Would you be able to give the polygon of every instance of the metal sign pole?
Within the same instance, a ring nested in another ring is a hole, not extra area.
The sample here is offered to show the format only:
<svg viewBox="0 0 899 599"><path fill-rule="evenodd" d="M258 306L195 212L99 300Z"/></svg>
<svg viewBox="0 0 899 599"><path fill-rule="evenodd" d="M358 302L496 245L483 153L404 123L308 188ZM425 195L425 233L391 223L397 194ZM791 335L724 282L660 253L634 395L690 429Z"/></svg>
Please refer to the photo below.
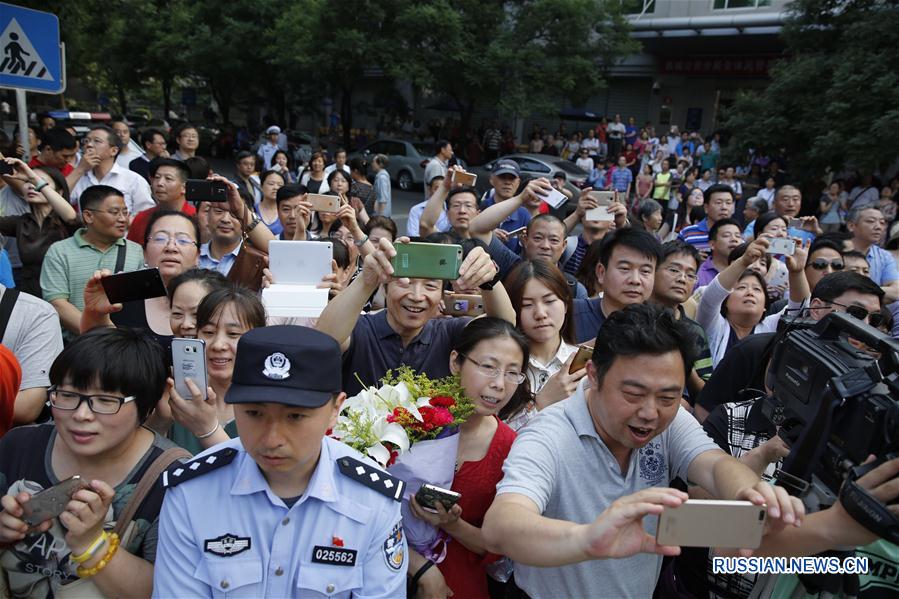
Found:
<svg viewBox="0 0 899 599"><path fill-rule="evenodd" d="M24 150L24 155L22 158L26 163L29 161L31 152L30 143L30 138L28 130L28 118L26 102L26 92L22 89L15 89L18 119L18 123L20 142Z"/></svg>

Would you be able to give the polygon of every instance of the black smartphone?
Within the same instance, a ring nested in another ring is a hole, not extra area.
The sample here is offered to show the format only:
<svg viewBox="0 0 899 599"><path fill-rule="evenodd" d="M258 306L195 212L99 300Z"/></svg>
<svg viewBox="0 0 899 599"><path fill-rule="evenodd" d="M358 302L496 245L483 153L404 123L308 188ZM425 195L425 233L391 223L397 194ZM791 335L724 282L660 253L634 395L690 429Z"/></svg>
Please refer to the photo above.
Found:
<svg viewBox="0 0 899 599"><path fill-rule="evenodd" d="M14 170L13 166L5 162L0 161L0 175L14 175Z"/></svg>
<svg viewBox="0 0 899 599"><path fill-rule="evenodd" d="M228 186L225 182L213 180L195 179L190 179L186 181L185 194L185 199L189 201L228 202Z"/></svg>
<svg viewBox="0 0 899 599"><path fill-rule="evenodd" d="M110 303L114 304L165 296L167 291L157 267L112 275L102 278L101 282Z"/></svg>
<svg viewBox="0 0 899 599"><path fill-rule="evenodd" d="M458 501L462 497L460 493L445 489L426 483L421 486L415 497L419 504L427 510L436 512L436 505L439 501L448 512Z"/></svg>
<svg viewBox="0 0 899 599"><path fill-rule="evenodd" d="M87 482L77 475L45 489L33 495L23 507L24 511L23 520L31 527L37 526L43 522L57 517L64 511L67 504L78 490L90 487Z"/></svg>

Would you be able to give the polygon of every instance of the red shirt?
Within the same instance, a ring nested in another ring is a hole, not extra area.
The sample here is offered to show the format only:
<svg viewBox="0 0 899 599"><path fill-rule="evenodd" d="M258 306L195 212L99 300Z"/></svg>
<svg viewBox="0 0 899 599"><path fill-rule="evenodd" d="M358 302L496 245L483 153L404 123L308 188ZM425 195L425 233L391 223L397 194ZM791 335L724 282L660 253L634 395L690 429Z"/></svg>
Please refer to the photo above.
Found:
<svg viewBox="0 0 899 599"><path fill-rule="evenodd" d="M51 167L43 163L35 156L28 164L29 167L34 168L57 168L55 167ZM56 169L61 171L63 177L67 177L74 169L73 165L67 162L62 169Z"/></svg>
<svg viewBox="0 0 899 599"><path fill-rule="evenodd" d="M127 239L139 244L143 246L146 239L146 229L150 216L155 212L161 208L157 206L144 210L137 214L131 224L127 235ZM180 211L185 214L192 217L196 216L196 208L191 204L184 202Z"/></svg>

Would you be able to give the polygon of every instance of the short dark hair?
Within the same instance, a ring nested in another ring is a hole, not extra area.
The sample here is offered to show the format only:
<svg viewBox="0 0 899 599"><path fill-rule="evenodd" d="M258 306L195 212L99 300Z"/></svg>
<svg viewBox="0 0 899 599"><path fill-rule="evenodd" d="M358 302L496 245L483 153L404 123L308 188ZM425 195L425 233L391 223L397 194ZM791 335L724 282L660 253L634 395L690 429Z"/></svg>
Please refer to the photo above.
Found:
<svg viewBox="0 0 899 599"><path fill-rule="evenodd" d="M327 180L329 187L331 186L333 181L336 177L340 177L344 178L348 186L352 186L352 180L349 174L345 173L347 172L341 168L337 168L328 175Z"/></svg>
<svg viewBox="0 0 899 599"><path fill-rule="evenodd" d="M363 175L367 175L368 167L368 162L360 157L357 157L350 160L349 164L351 171L356 171Z"/></svg>
<svg viewBox="0 0 899 599"><path fill-rule="evenodd" d="M816 252L822 249L830 249L836 252L842 256L843 254L843 249L842 245L831 239L823 239L819 237L812 243L808 251L808 256L811 257Z"/></svg>
<svg viewBox="0 0 899 599"><path fill-rule="evenodd" d="M332 257L339 268L345 269L349 267L350 261L349 249L346 243L340 239L327 237L329 238L319 238L314 241L328 242L332 242Z"/></svg>
<svg viewBox="0 0 899 599"><path fill-rule="evenodd" d="M435 153L438 153L443 150L446 146L450 145L451 141L444 139L439 139L435 144Z"/></svg>
<svg viewBox="0 0 899 599"><path fill-rule="evenodd" d="M95 209L108 197L114 195L124 198L123 192L113 187L106 185L93 185L86 188L79 196L79 204L81 211Z"/></svg>
<svg viewBox="0 0 899 599"><path fill-rule="evenodd" d="M847 250L842 252L843 259L848 258L862 259L868 262L867 256L863 253L857 250Z"/></svg>
<svg viewBox="0 0 899 599"><path fill-rule="evenodd" d="M235 157L235 163L238 163L242 160L249 157L256 159L256 155L248 151L244 150L237 153Z"/></svg>
<svg viewBox="0 0 899 599"><path fill-rule="evenodd" d="M385 229L390 233L393 240L397 239L398 231L396 223L391 218L381 215L373 215L363 227L363 231L367 234L370 234L373 228L378 227Z"/></svg>
<svg viewBox="0 0 899 599"><path fill-rule="evenodd" d="M657 356L674 351L680 352L683 362L685 376L692 369L697 355L696 334L683 322L677 318L672 310L652 303L629 305L610 314L602 324L596 338L592 360L596 370L598 385L602 384L603 379L617 358L621 356L630 357L646 354Z"/></svg>
<svg viewBox="0 0 899 599"><path fill-rule="evenodd" d="M76 149L76 139L68 131L61 127L54 127L41 133L37 149L40 150L47 147L54 151L59 151L65 149Z"/></svg>
<svg viewBox="0 0 899 599"><path fill-rule="evenodd" d="M868 277L858 273L844 270L827 274L820 280L811 293L811 299L818 299L823 302L831 303L846 292L853 291L862 294L876 296L881 304L886 293L881 287Z"/></svg>
<svg viewBox="0 0 899 599"><path fill-rule="evenodd" d="M734 190L728 185L719 183L709 186L704 192L704 204L708 204L711 200L712 195L716 193L720 193L727 192L731 197L732 201L735 201Z"/></svg>
<svg viewBox="0 0 899 599"><path fill-rule="evenodd" d="M842 249L844 241L853 239L853 234L847 231L837 230L839 231L834 231L826 232L816 237L816 241L826 240L830 240L837 244Z"/></svg>
<svg viewBox="0 0 899 599"><path fill-rule="evenodd" d="M453 349L457 354L456 362L460 367L465 360L464 356L475 349L478 344L484 341L496 338L506 337L512 339L518 346L522 353L522 370L527 371L530 353L527 339L522 332L503 319L488 316L473 320L459 332ZM530 388L529 381L526 376L524 381L518 385L510 400L499 412L499 419L506 419L522 410L533 398Z"/></svg>
<svg viewBox="0 0 899 599"><path fill-rule="evenodd" d="M121 151L124 145L118 136L112 128L106 125L99 124L90 127L89 132L100 130L105 132L107 136L109 145L115 147L120 151Z"/></svg>
<svg viewBox="0 0 899 599"><path fill-rule="evenodd" d="M308 192L307 188L303 185L298 183L287 183L276 191L276 205L280 205L281 202L291 199L295 197L307 194Z"/></svg>
<svg viewBox="0 0 899 599"><path fill-rule="evenodd" d="M204 158L200 156L193 156L185 159L184 162L190 174L190 178L197 179L205 179L209 176L211 169L209 162Z"/></svg>
<svg viewBox="0 0 899 599"><path fill-rule="evenodd" d="M197 247L200 245L200 232L198 222L196 219L180 211L172 210L155 210L147 220L145 231L145 239L141 240L143 245L146 246L146 242L149 237L154 226L158 220L168 217L179 217L184 219L191 224Z"/></svg>
<svg viewBox="0 0 899 599"><path fill-rule="evenodd" d="M686 254L695 261L697 268L701 265L703 261L700 253L696 247L681 239L675 239L662 244L660 264L664 263L671 256L679 254Z"/></svg>
<svg viewBox="0 0 899 599"><path fill-rule="evenodd" d="M759 215L754 224L753 231L754 238L757 239L763 232L765 228L773 221L778 219L782 220L787 227L789 227L789 220L785 217L776 213L775 211L770 211Z"/></svg>
<svg viewBox="0 0 899 599"><path fill-rule="evenodd" d="M461 186L452 189L447 195L445 202L445 206L448 208L452 199L458 195L465 194L469 194L473 196L475 201L476 208L479 208L478 196L475 188L470 186Z"/></svg>
<svg viewBox="0 0 899 599"><path fill-rule="evenodd" d="M287 180L284 174L279 171L273 170L271 169L264 172L259 176L260 186L262 186L269 177L274 176L279 176L284 184L286 184Z"/></svg>
<svg viewBox="0 0 899 599"><path fill-rule="evenodd" d="M717 235L721 228L728 225L736 226L739 232L740 228L739 223L735 220L731 218L727 218L715 222L709 230L709 241L717 240Z"/></svg>
<svg viewBox="0 0 899 599"><path fill-rule="evenodd" d="M134 396L138 414L138 423L143 423L163 394L167 369L162 348L156 341L134 329L101 327L75 338L55 359L50 369L49 378L52 385L68 384L80 391L95 387L107 392L120 393L126 396Z"/></svg>
<svg viewBox="0 0 899 599"><path fill-rule="evenodd" d="M188 122L185 122L178 125L173 129L172 134L174 139L179 138L183 133L185 131L189 129L193 129L199 133L199 131L196 126Z"/></svg>
<svg viewBox="0 0 899 599"><path fill-rule="evenodd" d="M156 157L150 161L148 166L150 177L154 177L158 169L162 166L175 168L182 183L191 178L191 173L185 162L175 159L160 157Z"/></svg>
<svg viewBox="0 0 899 599"><path fill-rule="evenodd" d="M225 276L219 272L211 269L192 268L185 271L171 280L166 288L170 306L177 288L186 283L192 282L196 282L202 285L210 292L216 289L223 288L229 284Z"/></svg>
<svg viewBox="0 0 899 599"><path fill-rule="evenodd" d="M608 267L610 258L616 248L620 246L631 248L648 258L653 258L657 265L661 258L661 244L657 238L647 231L634 228L625 228L612 231L603 238L600 252L599 261L604 267Z"/></svg>
<svg viewBox="0 0 899 599"><path fill-rule="evenodd" d="M140 136L141 145L144 148L153 143L154 139L156 135L162 136L164 141L168 142L166 134L161 130L157 128L148 128L143 131Z"/></svg>

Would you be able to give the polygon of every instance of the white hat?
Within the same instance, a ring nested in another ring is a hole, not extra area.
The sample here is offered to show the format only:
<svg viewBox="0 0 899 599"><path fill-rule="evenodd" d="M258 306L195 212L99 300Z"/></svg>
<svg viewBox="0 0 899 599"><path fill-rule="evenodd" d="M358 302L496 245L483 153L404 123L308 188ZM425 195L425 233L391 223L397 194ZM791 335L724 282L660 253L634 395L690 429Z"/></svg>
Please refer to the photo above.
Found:
<svg viewBox="0 0 899 599"><path fill-rule="evenodd" d="M276 126L272 125L274 126L271 126L266 129L266 133L267 135L274 134L278 134L282 133L280 127Z"/></svg>

